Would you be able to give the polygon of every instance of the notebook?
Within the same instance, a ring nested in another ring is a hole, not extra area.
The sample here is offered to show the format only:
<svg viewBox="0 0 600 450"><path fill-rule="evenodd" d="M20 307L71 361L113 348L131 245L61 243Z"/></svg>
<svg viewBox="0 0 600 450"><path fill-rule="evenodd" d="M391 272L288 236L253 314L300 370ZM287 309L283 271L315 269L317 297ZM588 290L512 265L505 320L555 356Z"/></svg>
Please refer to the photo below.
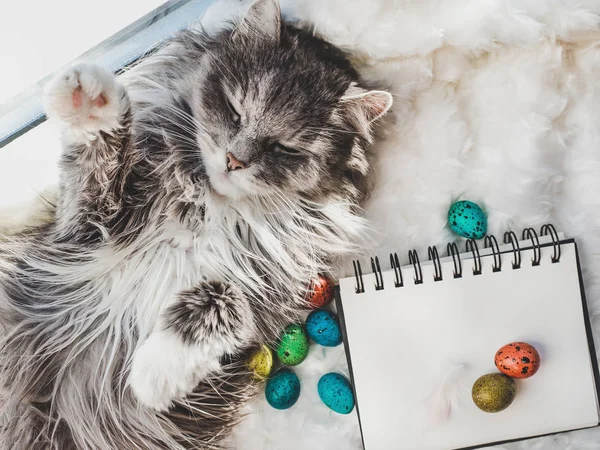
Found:
<svg viewBox="0 0 600 450"><path fill-rule="evenodd" d="M336 298L365 450L451 450L483 447L560 432L597 426L600 422L598 398L599 374L575 241L557 233L553 226L545 225L539 234L531 228L525 230L520 240L514 232L507 232L501 245L492 235L481 241L468 240L460 253L457 244L449 244L444 258L435 247L430 247L426 258L411 250L408 265L399 268L398 255L391 254L389 260L354 261L355 275L340 280ZM496 351L506 344L518 341L529 342L539 351L541 362L538 372L530 378L517 381L517 396L509 408L497 413L487 413L478 409L471 399L471 386L481 375L498 372L493 361Z"/></svg>

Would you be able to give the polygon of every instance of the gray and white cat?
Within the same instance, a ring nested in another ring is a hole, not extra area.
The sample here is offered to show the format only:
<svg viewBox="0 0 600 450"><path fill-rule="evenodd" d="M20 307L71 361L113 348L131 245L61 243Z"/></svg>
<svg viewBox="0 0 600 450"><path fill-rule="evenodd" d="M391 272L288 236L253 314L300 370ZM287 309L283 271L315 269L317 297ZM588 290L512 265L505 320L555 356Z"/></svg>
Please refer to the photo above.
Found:
<svg viewBox="0 0 600 450"><path fill-rule="evenodd" d="M214 448L239 418L239 408L255 391L242 363L248 351L261 342L273 342L280 330L302 310L309 279L329 268L333 258L352 252L365 224L357 213L366 191L373 123L392 105L389 93L361 88L356 73L341 50L312 35L282 23L277 0L256 0L238 26L211 37L201 32L183 32L120 80L93 64L78 64L58 76L46 89L47 116L65 128L60 193L52 221L8 240L0 246L0 315L5 331L0 344L0 379L3 411L8 420L0 431L0 448L21 450Z"/></svg>

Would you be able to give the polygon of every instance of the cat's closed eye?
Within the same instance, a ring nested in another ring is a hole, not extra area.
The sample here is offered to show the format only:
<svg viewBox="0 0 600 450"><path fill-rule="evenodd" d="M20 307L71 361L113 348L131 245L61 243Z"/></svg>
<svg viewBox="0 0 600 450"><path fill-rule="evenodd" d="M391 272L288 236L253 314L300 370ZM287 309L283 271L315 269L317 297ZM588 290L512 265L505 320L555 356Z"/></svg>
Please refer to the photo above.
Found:
<svg viewBox="0 0 600 450"><path fill-rule="evenodd" d="M284 145L278 142L274 142L276 143L272 144L272 149L276 152L283 153L291 155L297 155L301 153L299 150Z"/></svg>
<svg viewBox="0 0 600 450"><path fill-rule="evenodd" d="M240 124L241 116L229 100L229 99L226 98L226 102L230 115L231 119L235 125L239 125Z"/></svg>

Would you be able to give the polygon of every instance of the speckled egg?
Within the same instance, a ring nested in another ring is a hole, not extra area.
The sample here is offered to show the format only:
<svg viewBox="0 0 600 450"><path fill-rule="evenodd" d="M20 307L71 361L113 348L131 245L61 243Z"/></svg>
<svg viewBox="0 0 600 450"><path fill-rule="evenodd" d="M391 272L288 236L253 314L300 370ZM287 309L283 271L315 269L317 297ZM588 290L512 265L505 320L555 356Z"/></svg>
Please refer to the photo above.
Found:
<svg viewBox="0 0 600 450"><path fill-rule="evenodd" d="M320 275L311 282L310 290L306 299L312 309L320 308L329 303L334 298L334 283L323 275Z"/></svg>
<svg viewBox="0 0 600 450"><path fill-rule="evenodd" d="M480 239L484 237L487 231L487 219L485 213L477 204L470 201L463 200L457 202L452 205L448 213L448 222L451 229L457 234L465 238Z"/></svg>
<svg viewBox="0 0 600 450"><path fill-rule="evenodd" d="M305 359L308 354L309 348L308 340L305 332L301 325L297 324L290 324L285 329L280 338L278 346L276 350L278 357L283 364L289 366L294 366L300 364Z"/></svg>
<svg viewBox="0 0 600 450"><path fill-rule="evenodd" d="M334 347L338 345L342 342L342 337L340 325L336 315L329 311L320 309L311 312L306 319L306 329L309 337L318 344L328 347Z"/></svg>
<svg viewBox="0 0 600 450"><path fill-rule="evenodd" d="M347 379L343 376L337 373L329 373L322 376L318 383L318 393L320 398L324 404L334 411L340 414L348 414L353 410L355 403L352 387Z"/></svg>
<svg viewBox="0 0 600 450"><path fill-rule="evenodd" d="M507 408L512 403L516 396L517 391L515 381L510 377L501 373L491 373L483 376L477 379L472 388L472 398L476 406L484 412L493 413L499 412Z"/></svg>
<svg viewBox="0 0 600 450"><path fill-rule="evenodd" d="M530 344L523 342L514 342L504 346L496 352L495 359L495 365L501 372L511 377L521 379L531 377L538 371L540 364L540 357L536 349Z"/></svg>
<svg viewBox="0 0 600 450"><path fill-rule="evenodd" d="M273 355L271 350L267 345L262 345L258 350L254 352L248 360L247 363L248 370L252 371L255 379L259 380L263 380L267 378L270 374L273 366Z"/></svg>
<svg viewBox="0 0 600 450"><path fill-rule="evenodd" d="M295 373L289 369L280 369L268 379L265 389L265 396L268 403L274 408L280 410L288 409L295 404L299 397L301 388L299 379Z"/></svg>

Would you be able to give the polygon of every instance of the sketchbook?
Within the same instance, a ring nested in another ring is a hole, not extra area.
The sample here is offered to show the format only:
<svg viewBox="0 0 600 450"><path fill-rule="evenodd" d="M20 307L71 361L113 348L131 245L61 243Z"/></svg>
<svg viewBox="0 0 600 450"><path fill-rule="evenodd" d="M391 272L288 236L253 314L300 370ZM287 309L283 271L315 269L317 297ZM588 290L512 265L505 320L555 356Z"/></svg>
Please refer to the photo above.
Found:
<svg viewBox="0 0 600 450"><path fill-rule="evenodd" d="M436 247L429 247L427 258L422 258L414 251L409 252L409 265L400 267L398 255L392 253L383 265L378 258L354 262L355 275L340 280L336 298L365 450L451 450L483 447L560 432L597 426L600 422L598 398L598 367L587 309L576 242L557 233L553 225L545 225L539 234L529 227L519 240L515 233L507 231L501 245L493 235L481 241L468 240L461 253L457 244L448 244L446 257L441 257ZM486 413L477 408L470 397L473 384L481 375L498 372L493 361L496 351L506 344L519 341L529 342L538 350L541 360L539 371L529 379L517 380L517 396L509 408L497 413Z"/></svg>

